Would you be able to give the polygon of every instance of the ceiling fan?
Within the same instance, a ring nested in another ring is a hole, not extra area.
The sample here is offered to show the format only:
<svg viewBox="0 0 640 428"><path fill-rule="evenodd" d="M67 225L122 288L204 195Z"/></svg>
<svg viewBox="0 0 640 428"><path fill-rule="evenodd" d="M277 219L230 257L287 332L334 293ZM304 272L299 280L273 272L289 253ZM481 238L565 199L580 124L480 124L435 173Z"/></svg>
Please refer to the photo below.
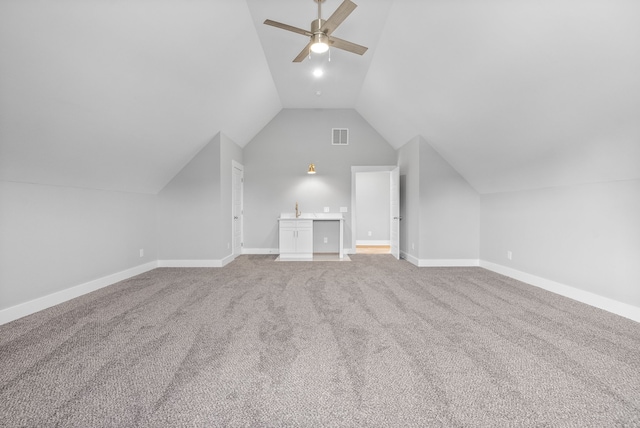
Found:
<svg viewBox="0 0 640 428"><path fill-rule="evenodd" d="M300 53L292 62L299 62L303 61L305 57L309 55L309 51L319 53L326 52L330 46L350 52L362 55L366 52L368 48L354 43L331 36L333 32L351 13L358 6L350 0L345 0L326 21L321 16L321 4L326 0L314 0L318 5L318 18L311 21L311 31L306 30L271 20L265 20L264 24L290 31L310 37L310 41Z"/></svg>

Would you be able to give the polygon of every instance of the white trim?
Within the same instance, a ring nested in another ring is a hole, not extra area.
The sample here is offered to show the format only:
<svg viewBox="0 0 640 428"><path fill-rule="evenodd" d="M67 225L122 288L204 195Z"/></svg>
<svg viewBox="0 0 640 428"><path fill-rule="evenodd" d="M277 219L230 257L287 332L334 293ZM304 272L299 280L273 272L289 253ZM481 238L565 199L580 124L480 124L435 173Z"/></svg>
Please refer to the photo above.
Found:
<svg viewBox="0 0 640 428"><path fill-rule="evenodd" d="M227 265L233 261L238 255L232 253L221 260L220 259L221 265L220 267L223 267Z"/></svg>
<svg viewBox="0 0 640 428"><path fill-rule="evenodd" d="M209 267L218 268L223 267L223 260L204 259L202 260L158 260L158 267Z"/></svg>
<svg viewBox="0 0 640 428"><path fill-rule="evenodd" d="M419 266L419 259L408 253L401 251L400 254L400 258L403 259L416 266Z"/></svg>
<svg viewBox="0 0 640 428"><path fill-rule="evenodd" d="M418 264L419 267L476 267L480 265L479 259L419 259Z"/></svg>
<svg viewBox="0 0 640 428"><path fill-rule="evenodd" d="M360 245L379 246L390 246L391 244L390 240L357 240L355 245Z"/></svg>
<svg viewBox="0 0 640 428"><path fill-rule="evenodd" d="M279 248L243 248L242 254L257 255L279 254Z"/></svg>
<svg viewBox="0 0 640 428"><path fill-rule="evenodd" d="M400 255L402 259L406 260L412 264L418 267L476 267L480 265L480 261L477 259L420 259L408 253L401 251Z"/></svg>
<svg viewBox="0 0 640 428"><path fill-rule="evenodd" d="M540 277L508 267L493 263L480 260L480 266L486 269L512 278L543 289L604 310L640 323L640 307L627 304L567 285Z"/></svg>
<svg viewBox="0 0 640 428"><path fill-rule="evenodd" d="M242 246L244 239L244 213L243 215L244 207L244 166L236 161L232 159L231 164L232 164L231 173L232 171L231 184L232 187L231 192L232 198L231 205L232 203L231 214L231 227L232 255L238 256L238 255L242 254ZM240 253L236 254L235 251L235 228L233 211L234 207L234 190L233 186L234 174L234 169L238 169L241 173L240 177L241 181L240 198L240 211L241 209L240 218Z"/></svg>
<svg viewBox="0 0 640 428"><path fill-rule="evenodd" d="M78 285L26 302L7 308L0 310L0 325L4 324L23 317L48 308L113 284L154 269L159 265L154 261L141 265Z"/></svg>

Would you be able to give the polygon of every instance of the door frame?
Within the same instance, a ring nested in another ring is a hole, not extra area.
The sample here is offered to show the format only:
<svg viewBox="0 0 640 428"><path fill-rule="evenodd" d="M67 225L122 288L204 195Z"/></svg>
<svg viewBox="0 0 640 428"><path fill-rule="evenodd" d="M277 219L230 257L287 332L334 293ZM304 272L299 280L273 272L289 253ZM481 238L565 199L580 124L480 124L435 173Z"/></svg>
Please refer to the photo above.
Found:
<svg viewBox="0 0 640 428"><path fill-rule="evenodd" d="M242 254L243 250L244 230L243 231L244 203L244 166L232 159L231 178L231 191L232 199L231 203L232 207L231 216L232 257L234 258ZM235 168L241 171L240 177L241 181L240 186L240 210L241 212L238 221L240 221L240 252L236 253L235 221L234 216L235 194L234 182L235 173Z"/></svg>
<svg viewBox="0 0 640 428"><path fill-rule="evenodd" d="M356 240L357 236L356 217L356 177L358 173L373 172L387 172L391 173L399 165L393 165L391 166L388 165L384 166L351 166L352 179L351 188L351 211L352 247L350 251L351 255L356 253Z"/></svg>

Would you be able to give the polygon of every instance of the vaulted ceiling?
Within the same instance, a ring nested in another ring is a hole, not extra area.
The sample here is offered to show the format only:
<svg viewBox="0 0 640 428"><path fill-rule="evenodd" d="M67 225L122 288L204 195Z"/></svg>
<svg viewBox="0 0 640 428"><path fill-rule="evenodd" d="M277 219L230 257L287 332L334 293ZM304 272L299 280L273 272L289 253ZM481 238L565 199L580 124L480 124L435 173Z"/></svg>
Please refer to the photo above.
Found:
<svg viewBox="0 0 640 428"><path fill-rule="evenodd" d="M291 62L308 41L303 36L261 24L267 18L307 29L318 11L313 0L129 0L4 0L0 2L0 180L152 193L158 191L219 131L244 147L282 108L354 108L396 149L418 135L424 137L481 193L640 178L640 2L633 0L355 0L358 6L333 35L369 47L363 57L332 48L330 62L317 56L297 64ZM327 0L322 4L325 19L338 7L342 0ZM311 67L325 66L325 74L320 80L311 76Z"/></svg>

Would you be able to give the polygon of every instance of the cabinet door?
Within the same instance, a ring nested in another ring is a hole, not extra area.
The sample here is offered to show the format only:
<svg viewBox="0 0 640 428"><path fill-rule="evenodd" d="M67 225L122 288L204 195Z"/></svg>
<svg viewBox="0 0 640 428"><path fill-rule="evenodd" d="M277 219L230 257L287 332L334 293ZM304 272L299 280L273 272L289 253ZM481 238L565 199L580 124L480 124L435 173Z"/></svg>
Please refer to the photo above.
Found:
<svg viewBox="0 0 640 428"><path fill-rule="evenodd" d="M296 252L296 228L285 227L281 226L279 234L279 250L280 254L291 254Z"/></svg>
<svg viewBox="0 0 640 428"><path fill-rule="evenodd" d="M296 251L299 254L313 255L313 228L299 228L297 234Z"/></svg>

